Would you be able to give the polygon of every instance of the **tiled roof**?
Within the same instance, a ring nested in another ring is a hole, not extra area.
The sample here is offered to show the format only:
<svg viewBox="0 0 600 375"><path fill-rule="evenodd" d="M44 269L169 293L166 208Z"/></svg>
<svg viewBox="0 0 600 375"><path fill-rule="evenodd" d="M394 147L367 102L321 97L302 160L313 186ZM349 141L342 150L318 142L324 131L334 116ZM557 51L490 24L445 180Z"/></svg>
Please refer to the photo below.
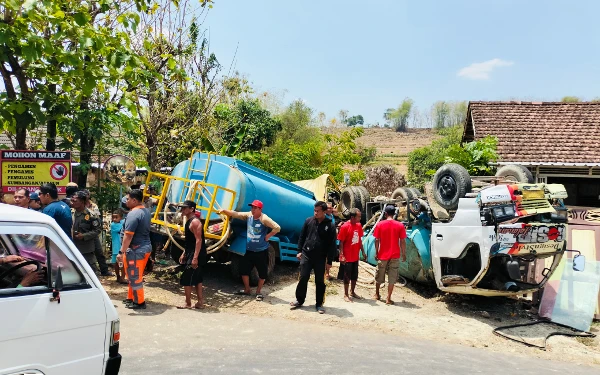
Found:
<svg viewBox="0 0 600 375"><path fill-rule="evenodd" d="M489 134L498 138L498 151L501 161L564 164L581 163L600 164L600 103L596 102L564 103L560 102L470 102L469 105L463 142L481 139Z"/></svg>

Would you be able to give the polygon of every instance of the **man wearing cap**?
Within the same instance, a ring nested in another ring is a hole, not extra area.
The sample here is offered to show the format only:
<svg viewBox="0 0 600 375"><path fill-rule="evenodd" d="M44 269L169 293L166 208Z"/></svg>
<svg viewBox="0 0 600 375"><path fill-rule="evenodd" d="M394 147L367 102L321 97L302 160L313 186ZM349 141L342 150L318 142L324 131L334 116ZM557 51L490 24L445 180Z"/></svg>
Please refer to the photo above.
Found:
<svg viewBox="0 0 600 375"><path fill-rule="evenodd" d="M37 192L34 192L30 194L30 199L29 208L35 211L41 211L42 209L41 202L39 196Z"/></svg>
<svg viewBox="0 0 600 375"><path fill-rule="evenodd" d="M62 199L63 202L69 206L71 206L71 198L79 189L77 183L73 182L69 182L66 187L66 197Z"/></svg>
<svg viewBox="0 0 600 375"><path fill-rule="evenodd" d="M58 224L65 233L69 239L72 239L72 233L73 220L69 206L63 202L58 200L58 191L56 185L53 183L46 183L41 186L39 195L41 202L44 206L42 213L43 213L55 219Z"/></svg>
<svg viewBox="0 0 600 375"><path fill-rule="evenodd" d="M247 239L246 252L242 260L240 270L244 286L244 290L238 292L237 294L250 295L251 291L249 284L249 274L255 266L259 275L259 280L256 292L256 299L262 301L264 296L260 293L268 273L268 257L269 239L274 235L280 231L280 226L266 215L262 212L263 204L260 200L255 200L248 205L252 208L250 212L238 212L231 210L222 210L217 213L224 214L233 218L247 221Z"/></svg>
<svg viewBox="0 0 600 375"><path fill-rule="evenodd" d="M207 251L203 236L203 230L202 223L196 215L196 203L190 200L186 200L180 205L182 214L187 220L184 228L185 242L185 250L180 258L179 263L186 266L182 274L180 280L180 285L184 287L185 295L185 304L177 307L181 309L192 309L191 297L192 290L196 289L198 301L193 308L200 309L204 308L203 293L203 275L202 268L206 261Z"/></svg>
<svg viewBox="0 0 600 375"><path fill-rule="evenodd" d="M375 226L374 230L376 257L378 263L376 275L376 289L374 299L379 301L380 297L379 291L380 286L385 280L386 272L388 276L388 293L386 301L388 305L395 304L391 298L395 283L398 279L398 272L400 259L402 256L402 261L406 262L406 244L405 239L407 238L406 229L402 223L394 219L396 208L392 205L388 205L385 209L386 220L382 220Z"/></svg>
<svg viewBox="0 0 600 375"><path fill-rule="evenodd" d="M123 301L128 309L146 309L146 307L143 284L143 272L151 252L150 233L151 220L149 211L143 206L143 194L141 190L137 189L133 189L128 192L127 197L127 206L130 210L123 225L122 234L122 244L117 259L123 262L129 283L128 294L128 298Z"/></svg>
<svg viewBox="0 0 600 375"><path fill-rule="evenodd" d="M13 198L16 206L28 209L29 208L30 198L30 193L27 189L23 188L20 188L14 193Z"/></svg>
<svg viewBox="0 0 600 375"><path fill-rule="evenodd" d="M96 271L95 243L99 236L101 229L100 221L98 217L91 212L86 206L86 202L88 198L83 191L78 191L72 195L70 199L72 207L74 211L73 216L73 242L84 257L92 269Z"/></svg>

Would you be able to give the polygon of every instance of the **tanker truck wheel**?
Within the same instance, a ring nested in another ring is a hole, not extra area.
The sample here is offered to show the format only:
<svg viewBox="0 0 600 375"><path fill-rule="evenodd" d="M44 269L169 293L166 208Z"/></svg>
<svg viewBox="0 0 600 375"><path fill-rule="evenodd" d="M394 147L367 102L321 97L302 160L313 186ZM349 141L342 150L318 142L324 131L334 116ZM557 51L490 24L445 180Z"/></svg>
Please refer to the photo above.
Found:
<svg viewBox="0 0 600 375"><path fill-rule="evenodd" d="M364 224L366 223L367 213L367 204L370 200L370 195L366 187L362 186L355 186L356 190L358 191L361 198L360 200L361 202L361 223Z"/></svg>
<svg viewBox="0 0 600 375"><path fill-rule="evenodd" d="M353 187L347 187L342 190L341 197L341 203L342 207L340 212L345 218L349 218L349 211L350 209L361 205L360 200L361 198L360 193L356 192Z"/></svg>
<svg viewBox="0 0 600 375"><path fill-rule="evenodd" d="M525 167L525 166L517 164L510 164L500 167L494 176L499 177L503 177L504 179L514 181L520 183L534 183L534 178L530 170Z"/></svg>

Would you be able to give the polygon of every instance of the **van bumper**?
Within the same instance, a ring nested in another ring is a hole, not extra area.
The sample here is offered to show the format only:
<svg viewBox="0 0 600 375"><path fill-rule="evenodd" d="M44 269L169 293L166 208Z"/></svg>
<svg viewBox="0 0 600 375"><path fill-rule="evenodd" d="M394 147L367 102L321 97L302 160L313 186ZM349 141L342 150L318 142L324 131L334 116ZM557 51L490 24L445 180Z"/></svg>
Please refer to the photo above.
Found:
<svg viewBox="0 0 600 375"><path fill-rule="evenodd" d="M122 357L118 352L119 344L117 343L111 346L109 350L109 357L106 364L105 375L118 375L120 368Z"/></svg>

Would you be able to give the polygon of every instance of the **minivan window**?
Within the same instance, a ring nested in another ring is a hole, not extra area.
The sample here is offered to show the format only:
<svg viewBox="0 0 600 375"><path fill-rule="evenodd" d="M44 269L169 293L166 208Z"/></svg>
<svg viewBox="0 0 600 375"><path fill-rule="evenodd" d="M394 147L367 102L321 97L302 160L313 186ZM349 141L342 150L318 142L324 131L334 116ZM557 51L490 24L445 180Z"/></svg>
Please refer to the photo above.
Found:
<svg viewBox="0 0 600 375"><path fill-rule="evenodd" d="M50 239L42 235L18 233L0 234L0 290L40 287L48 287L48 265L50 264L51 285L53 285L56 278L58 267L61 267L61 271L64 287L74 287L87 285L83 276L74 262ZM39 272L39 277L33 278L27 274Z"/></svg>

